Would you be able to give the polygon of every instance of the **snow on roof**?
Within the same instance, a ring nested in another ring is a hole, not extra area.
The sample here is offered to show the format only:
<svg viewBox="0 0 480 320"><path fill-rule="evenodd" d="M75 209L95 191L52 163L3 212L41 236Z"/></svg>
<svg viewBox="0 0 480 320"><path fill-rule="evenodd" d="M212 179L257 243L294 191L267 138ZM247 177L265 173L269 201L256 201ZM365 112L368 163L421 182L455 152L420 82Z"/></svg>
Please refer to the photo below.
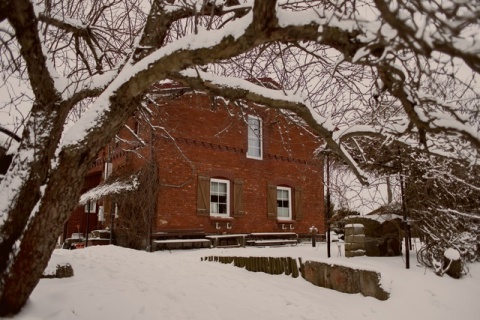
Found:
<svg viewBox="0 0 480 320"><path fill-rule="evenodd" d="M402 216L396 214L390 213L386 213L388 214L376 214L364 216L364 218L369 218L367 219L375 220L381 223L386 222L384 221L389 221L397 219L402 219Z"/></svg>
<svg viewBox="0 0 480 320"><path fill-rule="evenodd" d="M124 181L119 181L119 180L109 183L103 183L81 195L79 203L81 205L85 205L89 201L93 200L97 200L107 195L116 194L127 191L135 190L138 186L138 176L131 176L130 178Z"/></svg>
<svg viewBox="0 0 480 320"><path fill-rule="evenodd" d="M457 249L452 248L448 248L444 253L444 257L450 260L459 260L461 258L460 254Z"/></svg>
<svg viewBox="0 0 480 320"><path fill-rule="evenodd" d="M402 216L395 214L391 213L387 213L385 214L374 214L362 216L355 215L353 216L349 216L345 217L345 220L359 218L374 220L380 223L384 223L384 222L393 220L398 219L402 219Z"/></svg>

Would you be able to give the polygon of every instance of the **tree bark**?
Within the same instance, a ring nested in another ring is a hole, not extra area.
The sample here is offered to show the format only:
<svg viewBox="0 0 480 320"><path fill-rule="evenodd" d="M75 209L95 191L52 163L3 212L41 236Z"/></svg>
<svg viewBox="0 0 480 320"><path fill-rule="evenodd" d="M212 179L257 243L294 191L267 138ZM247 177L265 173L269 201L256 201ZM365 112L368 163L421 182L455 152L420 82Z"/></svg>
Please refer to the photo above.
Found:
<svg viewBox="0 0 480 320"><path fill-rule="evenodd" d="M339 154L355 169L354 161L341 146L342 140L334 140L333 134L315 118L311 110L301 103L270 98L244 90L227 89L207 83L198 77L189 79L178 72L197 65L203 66L242 54L260 45L273 42L291 42L310 41L336 49L342 54L344 61L376 68L386 90L400 102L410 121L421 132L451 132L453 128L432 126L429 119L425 120L418 115L403 73L382 57L385 50L409 50L405 43L395 47L383 42L379 31L377 40L364 43L362 25L342 29L338 23L333 26L321 20L279 27L277 15L278 3L274 0L256 0L253 8L237 6L236 17L252 11L253 22L245 29L216 39L210 47L194 46L181 46L152 60L144 59L144 66L136 70L128 67L142 65L140 60L164 45L173 23L181 18L210 14L223 15L223 6L215 6L204 0L205 7L199 12L192 7L185 6L182 10L164 10L164 5L175 2L155 0L136 51L129 56L121 56L129 63L119 67L118 84L98 100L104 102L108 100L109 111L99 110L100 118L77 144L66 147L60 145L66 117L76 103L84 98L99 96L108 86L88 90L80 88L69 98L65 98L56 87L54 75L47 61L39 34L39 23L31 0L0 0L0 22L7 19L14 31L34 95L34 100L19 148L1 185L2 191L8 193L7 203L0 203L0 317L17 313L25 303L38 282L54 248L56 241L68 216L77 205L84 176L101 147L107 144L136 108L144 92L152 83L167 78L181 81L233 99L247 99L273 107L293 111L324 139L329 148ZM440 43L434 43L432 48L423 42L414 52L426 56L434 49L464 60L476 71L480 71L480 56ZM399 22L383 0L374 0L388 23L394 28ZM368 49L373 59L353 59L359 49ZM478 148L480 140L469 132L457 131ZM366 181L357 167L356 175L362 181ZM230 0L223 4L238 4L237 0ZM334 20L342 18L342 13L338 12ZM61 28L61 18L55 26ZM406 35L412 31L406 28ZM43 17L47 20L55 17Z"/></svg>
<svg viewBox="0 0 480 320"><path fill-rule="evenodd" d="M137 104L133 101L124 105L116 105L119 109L111 119L111 124L89 135L88 142L81 146L72 146L63 150L58 157L58 165L48 172L48 182L39 178L45 169L41 164L49 157L47 156L28 163L32 168L29 173L29 180L21 186L16 205L9 213L9 218L0 230L5 237L0 245L1 260L0 279L0 317L18 313L25 303L38 282L47 265L56 243L58 236L61 232L64 224L77 205L84 177L90 165L96 157L100 149L111 139L135 108ZM13 170L22 164L19 160L12 162ZM62 132L52 132L52 136L59 136ZM37 190L33 196L31 190ZM116 109L113 103L112 108Z"/></svg>

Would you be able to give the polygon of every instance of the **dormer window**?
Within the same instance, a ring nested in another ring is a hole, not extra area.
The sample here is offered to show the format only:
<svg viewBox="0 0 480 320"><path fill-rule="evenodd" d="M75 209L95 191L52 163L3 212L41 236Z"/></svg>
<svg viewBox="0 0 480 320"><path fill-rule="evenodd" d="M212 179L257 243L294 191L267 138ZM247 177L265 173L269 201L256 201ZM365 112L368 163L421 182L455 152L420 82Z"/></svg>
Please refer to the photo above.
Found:
<svg viewBox="0 0 480 320"><path fill-rule="evenodd" d="M257 159L261 160L263 157L262 138L262 122L260 118L252 116L248 116L248 145L247 158Z"/></svg>

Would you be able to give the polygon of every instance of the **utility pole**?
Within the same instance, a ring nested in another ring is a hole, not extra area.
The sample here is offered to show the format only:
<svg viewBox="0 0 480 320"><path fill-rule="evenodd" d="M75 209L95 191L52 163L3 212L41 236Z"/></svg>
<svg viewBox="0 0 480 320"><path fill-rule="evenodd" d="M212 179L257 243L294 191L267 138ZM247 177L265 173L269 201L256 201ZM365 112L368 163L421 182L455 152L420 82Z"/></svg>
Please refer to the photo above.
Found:
<svg viewBox="0 0 480 320"><path fill-rule="evenodd" d="M410 252L409 237L409 224L407 214L406 203L406 199L404 187L404 182L403 169L401 160L400 155L400 149L398 149L399 159L400 170L399 175L401 192L402 204L403 217L404 231L404 239L405 255L405 259L406 269L409 269L410 267L409 250Z"/></svg>
<svg viewBox="0 0 480 320"><path fill-rule="evenodd" d="M153 209L155 206L152 207L151 203L146 204L149 206L148 212L147 225L147 237L146 241L147 245L147 251L152 252L152 239L152 222L154 214ZM153 131L151 127L149 127L150 149L149 147L150 157L150 161L153 163L149 165L149 169L154 166L156 166L155 159L154 161L153 146ZM148 188L149 195L148 199L150 200L148 201L156 201L158 200L153 200L152 192L151 188ZM153 171L153 173L158 174L156 170L153 170ZM152 172L149 172L150 175Z"/></svg>
<svg viewBox="0 0 480 320"><path fill-rule="evenodd" d="M114 229L113 231L114 225L114 214L115 210L114 205L113 198L114 197L110 196L111 200L110 207L110 238L109 243L113 245L113 235ZM105 181L108 177L110 168L108 167L111 166L113 171L113 165L111 162L111 141L107 146L107 164L105 168Z"/></svg>
<svg viewBox="0 0 480 320"><path fill-rule="evenodd" d="M113 235L114 229L113 231L114 226L115 210L115 205L112 199L110 207L110 244L113 244Z"/></svg>
<svg viewBox="0 0 480 320"><path fill-rule="evenodd" d="M329 156L329 152L328 149L326 155L327 169L327 173L326 171L327 177L327 208L326 213L327 233L327 257L329 258L331 257L331 253L330 242L331 242L330 235L330 165Z"/></svg>
<svg viewBox="0 0 480 320"><path fill-rule="evenodd" d="M87 211L86 228L86 233L85 244L85 248L88 247L89 229L89 224L90 210L91 202L92 201L88 200L87 205Z"/></svg>

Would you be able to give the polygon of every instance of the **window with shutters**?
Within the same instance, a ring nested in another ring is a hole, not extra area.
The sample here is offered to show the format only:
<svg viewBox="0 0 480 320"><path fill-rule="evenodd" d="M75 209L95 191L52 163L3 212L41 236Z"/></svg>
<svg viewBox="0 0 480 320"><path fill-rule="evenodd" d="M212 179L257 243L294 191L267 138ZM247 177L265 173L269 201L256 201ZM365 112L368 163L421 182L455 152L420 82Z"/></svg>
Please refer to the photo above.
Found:
<svg viewBox="0 0 480 320"><path fill-rule="evenodd" d="M303 220L302 199L302 194L301 190L297 188L295 189L284 186L279 186L269 183L267 186L267 210L268 218L280 220Z"/></svg>
<svg viewBox="0 0 480 320"><path fill-rule="evenodd" d="M210 184L210 215L215 216L219 216L228 217L230 214L230 183L228 180L218 179L211 179Z"/></svg>
<svg viewBox="0 0 480 320"><path fill-rule="evenodd" d="M197 204L197 214L203 216L223 217L227 218L244 216L244 207L243 184L243 179L233 179L233 193L231 190L232 181L220 178L213 178L203 175L198 175Z"/></svg>
<svg viewBox="0 0 480 320"><path fill-rule="evenodd" d="M263 152L262 141L263 140L262 133L262 122L260 118L252 116L248 116L248 147L247 156L248 158L257 159L261 160L263 156Z"/></svg>

